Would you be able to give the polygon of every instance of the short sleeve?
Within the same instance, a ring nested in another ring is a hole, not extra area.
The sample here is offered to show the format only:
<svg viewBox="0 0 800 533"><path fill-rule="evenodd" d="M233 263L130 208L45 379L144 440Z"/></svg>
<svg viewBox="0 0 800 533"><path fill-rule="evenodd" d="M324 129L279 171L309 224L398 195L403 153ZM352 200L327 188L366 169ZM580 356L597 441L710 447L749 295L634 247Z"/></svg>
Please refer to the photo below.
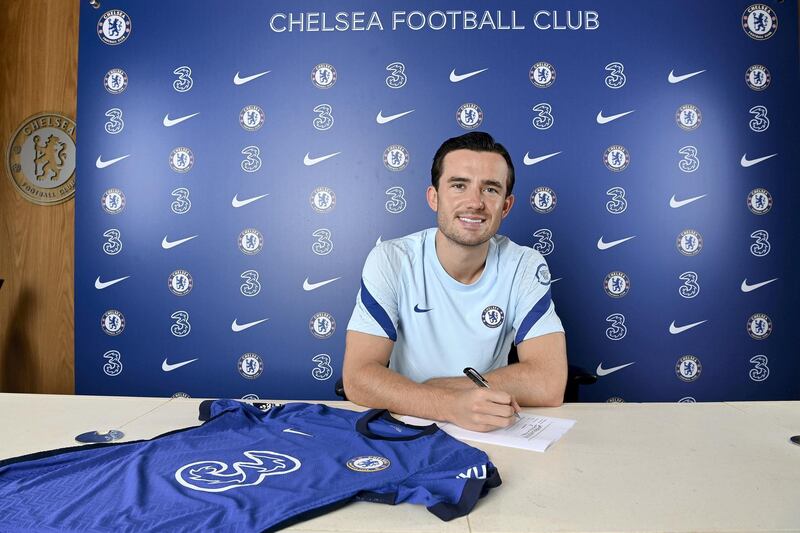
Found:
<svg viewBox="0 0 800 533"><path fill-rule="evenodd" d="M516 333L514 343L518 345L525 340L551 333L564 331L563 327L555 309L551 294L551 278L547 263L541 254L533 250L529 250L522 259L525 263L517 293L516 309L513 327Z"/></svg>
<svg viewBox="0 0 800 533"><path fill-rule="evenodd" d="M479 499L487 494L490 489L497 487L502 483L497 470L484 453L473 449L469 454L461 453L451 454L448 458L433 466L406 479L398 488L396 503L406 502L425 505L428 510L442 520L447 521L470 513Z"/></svg>
<svg viewBox="0 0 800 533"><path fill-rule="evenodd" d="M354 309L346 329L378 336L386 337L393 341L397 341L398 310L396 286L397 282L396 265L392 264L388 254L390 243L384 243L372 249L365 261L359 291L357 295Z"/></svg>

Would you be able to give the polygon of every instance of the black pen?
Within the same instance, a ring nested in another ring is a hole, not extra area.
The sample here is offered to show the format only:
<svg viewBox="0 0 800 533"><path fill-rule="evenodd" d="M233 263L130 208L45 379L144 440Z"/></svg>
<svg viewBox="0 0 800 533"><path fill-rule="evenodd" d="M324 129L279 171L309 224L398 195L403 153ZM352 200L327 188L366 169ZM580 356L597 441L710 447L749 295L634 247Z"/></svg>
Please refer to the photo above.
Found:
<svg viewBox="0 0 800 533"><path fill-rule="evenodd" d="M471 367L466 367L463 371L466 376L471 380L478 386L484 388L490 388L489 384L486 380L478 371ZM515 410L515 416L519 419L521 418L519 414Z"/></svg>

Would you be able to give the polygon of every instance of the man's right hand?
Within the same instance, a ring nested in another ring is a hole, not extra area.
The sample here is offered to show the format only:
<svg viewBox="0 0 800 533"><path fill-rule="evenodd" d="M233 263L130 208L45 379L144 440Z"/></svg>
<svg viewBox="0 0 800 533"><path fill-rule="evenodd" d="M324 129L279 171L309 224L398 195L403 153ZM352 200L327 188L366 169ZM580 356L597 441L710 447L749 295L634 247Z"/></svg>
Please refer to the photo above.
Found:
<svg viewBox="0 0 800 533"><path fill-rule="evenodd" d="M447 410L448 416L448 421L466 429L481 432L486 432L509 426L516 422L515 414L519 408L513 397L509 394L500 390L484 388L449 390L448 406Z"/></svg>

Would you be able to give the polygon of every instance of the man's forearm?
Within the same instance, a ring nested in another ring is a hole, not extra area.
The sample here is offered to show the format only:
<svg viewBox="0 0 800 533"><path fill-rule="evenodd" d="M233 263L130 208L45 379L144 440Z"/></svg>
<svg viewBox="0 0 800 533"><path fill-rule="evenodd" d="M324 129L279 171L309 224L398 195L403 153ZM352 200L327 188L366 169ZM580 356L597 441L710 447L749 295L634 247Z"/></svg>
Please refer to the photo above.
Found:
<svg viewBox="0 0 800 533"><path fill-rule="evenodd" d="M344 381L345 390L349 400L361 405L374 408L387 409L392 412L436 420L445 421L451 419L451 414L447 412L446 407L451 401L449 388L428 384L418 384L380 364L368 364L361 366L355 376L346 375Z"/></svg>
<svg viewBox="0 0 800 533"><path fill-rule="evenodd" d="M526 363L516 363L488 372L483 376L489 381L490 387L505 391L513 396L521 406L527 407L560 406L563 400L564 389L560 381L556 383L548 383L548 377L539 373L533 365ZM461 377L435 378L424 383L436 387L460 390L477 387L472 381L465 376Z"/></svg>

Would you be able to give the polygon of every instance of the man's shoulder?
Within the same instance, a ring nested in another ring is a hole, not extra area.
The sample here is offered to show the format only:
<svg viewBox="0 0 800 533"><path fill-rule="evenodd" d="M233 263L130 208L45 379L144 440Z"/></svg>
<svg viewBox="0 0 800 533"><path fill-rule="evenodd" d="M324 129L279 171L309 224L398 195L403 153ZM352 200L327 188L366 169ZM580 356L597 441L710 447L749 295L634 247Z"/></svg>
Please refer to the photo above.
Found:
<svg viewBox="0 0 800 533"><path fill-rule="evenodd" d="M545 261L543 255L539 252L528 246L519 244L504 235L496 234L492 238L500 263L506 265L523 265L537 264Z"/></svg>
<svg viewBox="0 0 800 533"><path fill-rule="evenodd" d="M420 231L401 237L379 242L370 252L367 259L367 265L380 270L398 272L403 270L406 265L415 263L423 255L425 243L430 231L435 231L435 228Z"/></svg>

